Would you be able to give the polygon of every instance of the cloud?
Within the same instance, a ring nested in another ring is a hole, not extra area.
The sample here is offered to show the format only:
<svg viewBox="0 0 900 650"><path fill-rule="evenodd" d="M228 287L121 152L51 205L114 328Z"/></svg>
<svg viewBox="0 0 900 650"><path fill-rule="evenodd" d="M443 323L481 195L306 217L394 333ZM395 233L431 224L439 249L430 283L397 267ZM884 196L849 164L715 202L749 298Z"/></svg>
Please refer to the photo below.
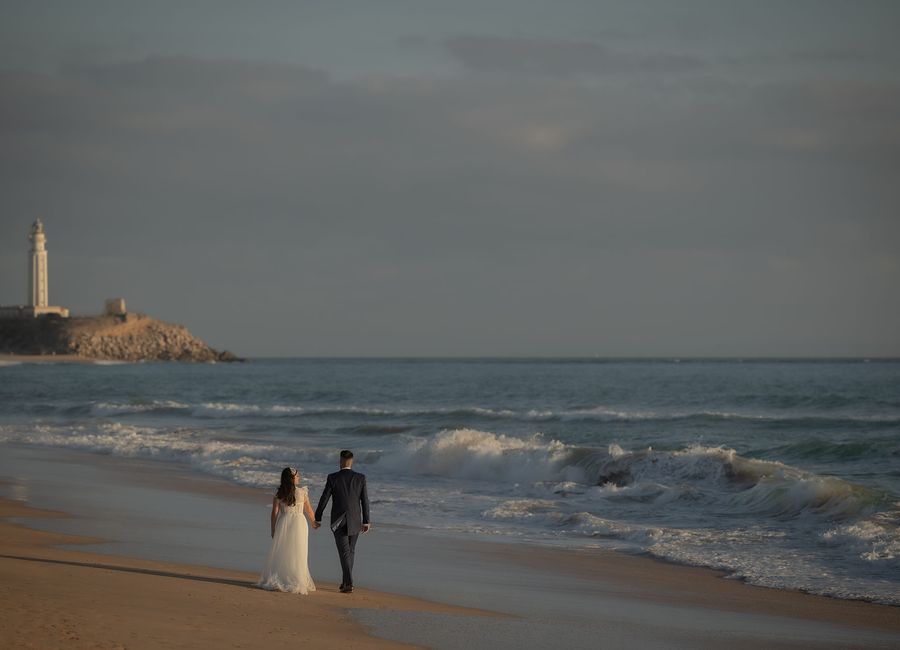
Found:
<svg viewBox="0 0 900 650"><path fill-rule="evenodd" d="M445 44L450 53L468 70L482 72L494 72L508 74L564 77L640 73L674 73L697 70L703 66L703 61L692 55L673 53L643 52L629 52L613 49L594 41L568 41L468 35L447 39Z"/></svg>
<svg viewBox="0 0 900 650"><path fill-rule="evenodd" d="M900 165L900 83L861 81L819 81L797 83L774 83L763 86L758 90L756 105L767 117L760 130L759 144L777 154L807 156L837 164L863 165L870 170Z"/></svg>
<svg viewBox="0 0 900 650"><path fill-rule="evenodd" d="M889 68L896 58L896 53L886 50L879 52L877 46L870 49L862 47L825 47L797 48L783 47L775 50L755 50L739 55L725 55L719 58L720 62L740 67L755 66L774 68L782 68L786 66L813 66L818 69L850 66L860 66L870 69L885 65Z"/></svg>

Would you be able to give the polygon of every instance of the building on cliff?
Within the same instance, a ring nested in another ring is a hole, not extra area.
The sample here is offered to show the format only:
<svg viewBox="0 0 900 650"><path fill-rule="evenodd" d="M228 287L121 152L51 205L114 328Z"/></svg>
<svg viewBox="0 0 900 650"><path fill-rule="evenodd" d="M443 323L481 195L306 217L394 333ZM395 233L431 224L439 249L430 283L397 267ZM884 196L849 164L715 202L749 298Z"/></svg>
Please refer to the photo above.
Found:
<svg viewBox="0 0 900 650"><path fill-rule="evenodd" d="M112 298L105 301L105 314L109 316L116 316L123 317L127 315L126 303L124 298Z"/></svg>
<svg viewBox="0 0 900 650"><path fill-rule="evenodd" d="M44 227L39 218L32 225L29 236L30 245L29 253L28 303L24 305L12 306L0 306L0 318L21 318L36 317L46 315L54 315L65 318L69 317L69 310L63 307L49 305L49 289L46 238Z"/></svg>

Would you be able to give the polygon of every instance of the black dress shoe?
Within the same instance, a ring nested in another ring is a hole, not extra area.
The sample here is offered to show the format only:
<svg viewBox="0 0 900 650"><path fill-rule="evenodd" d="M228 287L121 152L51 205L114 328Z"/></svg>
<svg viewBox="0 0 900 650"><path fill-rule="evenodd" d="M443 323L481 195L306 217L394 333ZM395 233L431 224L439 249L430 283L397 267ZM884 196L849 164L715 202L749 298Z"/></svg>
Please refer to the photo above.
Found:
<svg viewBox="0 0 900 650"><path fill-rule="evenodd" d="M353 585L346 586L342 585L340 588L340 592L343 593L352 593L353 589Z"/></svg>

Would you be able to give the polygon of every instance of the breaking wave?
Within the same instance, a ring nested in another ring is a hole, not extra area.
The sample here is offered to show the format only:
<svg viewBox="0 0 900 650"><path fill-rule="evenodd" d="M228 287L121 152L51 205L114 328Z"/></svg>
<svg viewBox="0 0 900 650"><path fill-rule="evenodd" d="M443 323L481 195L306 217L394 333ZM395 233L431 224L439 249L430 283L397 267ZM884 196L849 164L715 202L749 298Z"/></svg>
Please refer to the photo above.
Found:
<svg viewBox="0 0 900 650"><path fill-rule="evenodd" d="M92 415L102 417L140 413L156 412L160 413L171 412L181 412L190 408L189 405L170 400L155 400L150 402L142 403L97 403L90 405L89 411Z"/></svg>
<svg viewBox="0 0 900 650"><path fill-rule="evenodd" d="M614 445L607 451L588 454L578 462L590 482L598 485L633 489L637 486L662 486L661 495L682 497L689 500L718 503L742 512L781 518L796 516L802 513L812 513L832 518L844 518L871 510L884 500L884 495L873 490L852 484L836 477L817 475L779 462L742 457L732 449L696 445L677 451L658 451L651 449L631 452Z"/></svg>
<svg viewBox="0 0 900 650"><path fill-rule="evenodd" d="M885 494L834 477L817 475L780 462L747 458L725 447L692 446L679 450L625 450L614 444L605 449L579 447L537 434L523 438L474 429L454 429L427 436L396 434L389 438L389 448L361 452L367 463L379 470L407 476L434 476L499 484L497 489L516 484L535 486L550 494L583 493L592 499L617 503L668 504L676 502L701 505L733 514L758 515L778 519L812 515L838 521L871 513L885 504ZM186 427L162 428L111 422L72 427L36 425L23 429L7 425L0 428L0 441L72 448L130 457L150 457L187 462L218 474L237 457L272 467L285 460L331 463L336 449L307 447L301 439L281 446L218 439L216 431ZM146 404L153 409L184 409L184 405L177 402ZM97 405L106 412L116 412L107 405Z"/></svg>
<svg viewBox="0 0 900 650"><path fill-rule="evenodd" d="M868 561L895 561L900 560L900 502L893 504L893 509L879 513L868 519L849 524L841 525L829 530L822 535L822 539L826 544L837 545L847 545L853 548L859 554L859 558Z"/></svg>
<svg viewBox="0 0 900 650"><path fill-rule="evenodd" d="M617 445L601 450L578 447L537 435L521 438L471 429L441 431L433 436L408 441L402 449L379 460L380 464L394 471L496 482L546 483L556 488L562 482L595 489L591 492L598 498L638 502L679 500L726 507L734 511L777 518L793 517L806 513L836 519L846 518L871 511L884 501L884 494L829 476L821 476L778 462L746 458L727 448L695 446L673 451L642 450L626 451Z"/></svg>
<svg viewBox="0 0 900 650"><path fill-rule="evenodd" d="M458 429L441 432L433 436L409 440L402 448L380 460L380 465L399 472L499 482L549 480L567 472L567 463L571 459L572 447L555 440L546 441L539 433L526 439L472 429Z"/></svg>

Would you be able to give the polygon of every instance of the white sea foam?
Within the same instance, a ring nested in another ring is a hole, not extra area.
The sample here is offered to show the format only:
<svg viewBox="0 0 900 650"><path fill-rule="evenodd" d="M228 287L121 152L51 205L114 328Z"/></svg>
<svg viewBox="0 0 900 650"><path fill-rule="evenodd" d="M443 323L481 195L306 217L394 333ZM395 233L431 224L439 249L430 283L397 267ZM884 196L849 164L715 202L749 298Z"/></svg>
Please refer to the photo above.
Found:
<svg viewBox="0 0 900 650"><path fill-rule="evenodd" d="M231 403L204 403L194 408L192 414L197 417L261 416L266 417L286 417L294 415L338 415L401 416L414 415L418 416L439 415L470 415L487 418L513 418L517 416L516 412L503 409L492 409L475 406L454 408L427 407L393 408L374 406L344 405L266 405Z"/></svg>
<svg viewBox="0 0 900 650"><path fill-rule="evenodd" d="M483 512L481 516L491 519L509 519L526 520L534 517L536 513L554 509L560 505L555 501L546 499L514 499L502 503L494 507Z"/></svg>
<svg viewBox="0 0 900 650"><path fill-rule="evenodd" d="M110 416L134 413L142 413L154 411L177 410L184 410L190 407L186 404L170 400L154 400L154 401L143 403L111 403L103 402L92 404L90 410L92 415L103 417Z"/></svg>
<svg viewBox="0 0 900 650"><path fill-rule="evenodd" d="M659 412L642 410L629 410L604 406L594 406L562 411L552 414L562 420L594 419L604 421L629 420L652 420L671 416Z"/></svg>
<svg viewBox="0 0 900 650"><path fill-rule="evenodd" d="M798 541L796 533L754 527L722 530L712 529L687 530L683 529L666 529L659 540L649 545L647 550L653 555L680 563L719 569L727 572L731 578L743 579L753 584L774 588L796 589L839 598L868 600L887 604L900 605L900 596L889 580L847 570L845 561L834 560L845 565L846 574L821 563L821 559L814 554L803 553L797 546Z"/></svg>
<svg viewBox="0 0 900 650"><path fill-rule="evenodd" d="M210 418L236 416L245 416L282 417L306 413L307 409L298 406L280 405L261 406L253 404L215 403L205 403L198 406L193 407L191 412L195 417Z"/></svg>
<svg viewBox="0 0 900 650"><path fill-rule="evenodd" d="M855 550L861 559L872 562L889 561L897 565L898 570L900 570L900 525L900 502L894 505L898 510L879 513L867 519L850 524L838 526L825 532L822 536L823 542L833 545L845 545Z"/></svg>
<svg viewBox="0 0 900 650"><path fill-rule="evenodd" d="M579 462L589 481L603 485L638 488L642 499L653 493L670 500L674 497L693 499L701 493L709 500L731 506L738 512L756 513L774 517L791 517L807 512L830 517L846 517L866 512L878 503L880 496L877 492L851 484L839 478L817 475L777 462L746 458L738 455L733 449L695 445L682 450L670 451L645 450L627 453L619 447L611 448L608 453L597 452L584 456Z"/></svg>
<svg viewBox="0 0 900 650"><path fill-rule="evenodd" d="M588 512L579 512L568 516L562 523L580 535L592 537L607 537L645 545L659 539L665 532L664 528L617 521L597 516Z"/></svg>
<svg viewBox="0 0 900 650"><path fill-rule="evenodd" d="M209 431L179 428L173 430L111 422L90 427L81 426L71 427L48 425L33 426L27 430L8 425L0 426L0 441L80 450L125 457L148 458L186 463L206 473L222 477L240 484L256 486L271 484L273 475L282 467L308 463L316 467L332 462L335 454L333 449L294 447L219 440L214 438Z"/></svg>
<svg viewBox="0 0 900 650"><path fill-rule="evenodd" d="M444 430L434 436L411 439L401 450L384 458L379 464L404 473L422 474L500 482L549 480L571 472L580 476L580 471L574 467L567 467L571 448L556 440L547 441L539 434L525 438L521 438L472 429Z"/></svg>
<svg viewBox="0 0 900 650"><path fill-rule="evenodd" d="M559 532L578 537L604 538L638 545L641 549L662 537L665 529L658 527L622 522L598 516L587 511L567 512L560 509L560 503L542 499L518 499L505 502L483 512L482 517L487 519L511 521L518 523L533 524L550 528Z"/></svg>

